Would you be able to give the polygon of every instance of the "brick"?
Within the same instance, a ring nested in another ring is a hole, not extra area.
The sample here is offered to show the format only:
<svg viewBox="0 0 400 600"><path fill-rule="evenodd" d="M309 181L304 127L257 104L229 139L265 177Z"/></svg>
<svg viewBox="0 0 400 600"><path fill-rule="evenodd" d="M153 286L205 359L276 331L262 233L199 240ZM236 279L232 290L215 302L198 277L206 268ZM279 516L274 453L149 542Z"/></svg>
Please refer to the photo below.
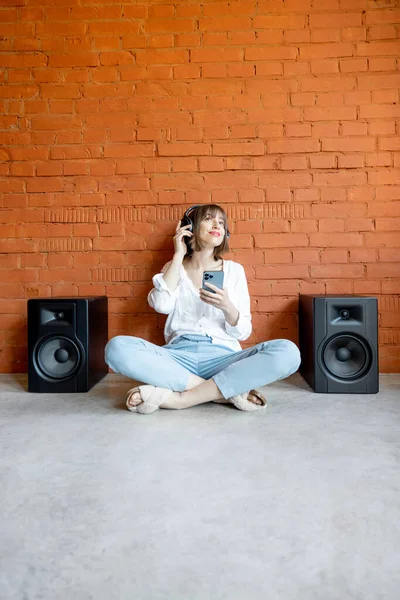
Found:
<svg viewBox="0 0 400 600"><path fill-rule="evenodd" d="M363 245L363 238L362 234L348 233L332 233L311 233L309 237L310 237L310 241L309 245L319 247L357 247Z"/></svg>
<svg viewBox="0 0 400 600"><path fill-rule="evenodd" d="M380 263L371 264L367 264L367 278L374 278L379 280L383 278L389 277L398 278L400 270L400 262L394 263L384 263L380 262Z"/></svg>
<svg viewBox="0 0 400 600"><path fill-rule="evenodd" d="M395 151L399 151L400 149L400 139L397 137L381 137L379 140L379 149L382 150Z"/></svg>
<svg viewBox="0 0 400 600"><path fill-rule="evenodd" d="M202 63L209 62L213 63L218 62L238 62L243 60L243 50L239 48L231 48L227 47L223 48L207 48L203 47L190 50L190 62L195 63Z"/></svg>
<svg viewBox="0 0 400 600"><path fill-rule="evenodd" d="M277 233L289 232L290 228L289 221L285 220L269 220L265 219L262 224L264 234L268 232Z"/></svg>
<svg viewBox="0 0 400 600"><path fill-rule="evenodd" d="M158 152L159 156L189 156L193 155L200 156L211 155L211 144L195 143L190 144L186 142L182 142L180 143L158 144Z"/></svg>
<svg viewBox="0 0 400 600"><path fill-rule="evenodd" d="M295 62L297 63L289 62L284 62L283 65L283 74L286 76L296 76L305 75L310 73L310 66L308 62ZM258 65L256 65L257 74L264 74L262 73L258 73ZM277 74L281 74L281 67L280 70Z"/></svg>
<svg viewBox="0 0 400 600"><path fill-rule="evenodd" d="M368 36L369 40L394 39L397 37L396 27L391 24L387 25L383 25L373 26L368 28Z"/></svg>
<svg viewBox="0 0 400 600"><path fill-rule="evenodd" d="M311 154L309 158L311 168L316 169L329 169L336 168L336 154L320 153L315 155Z"/></svg>
<svg viewBox="0 0 400 600"><path fill-rule="evenodd" d="M353 54L352 44L347 42L340 42L338 43L322 43L317 45L313 44L304 44L300 46L300 59L305 60L309 59L332 58L338 58L348 56L352 56Z"/></svg>
<svg viewBox="0 0 400 600"><path fill-rule="evenodd" d="M289 139L291 140L286 139L282 140L272 140L267 142L267 149L268 153L292 153L301 152L299 153L308 152L315 152L319 150L319 144L318 140L314 139L303 139L299 140Z"/></svg>
<svg viewBox="0 0 400 600"><path fill-rule="evenodd" d="M153 143L145 144L146 143L140 144L137 143L133 144L120 144L114 143L112 144L107 144L104 149L104 157L145 157L151 157L155 155L155 147Z"/></svg>
<svg viewBox="0 0 400 600"><path fill-rule="evenodd" d="M308 266L304 265L281 265L277 266L273 265L266 265L264 266L256 266L255 270L257 279L298 279L302 278L307 279L309 275Z"/></svg>
<svg viewBox="0 0 400 600"><path fill-rule="evenodd" d="M400 217L400 202L372 202L368 203L368 215L372 217ZM400 190L398 187L397 194L393 192L393 200L400 200ZM387 198L388 201L392 198Z"/></svg>
<svg viewBox="0 0 400 600"><path fill-rule="evenodd" d="M285 133L287 137L306 137L311 136L312 132L311 124L292 124L288 123L285 127Z"/></svg>
<svg viewBox="0 0 400 600"><path fill-rule="evenodd" d="M164 33L167 31L175 34L180 33L185 33L194 32L196 28L196 21L193 19L178 19L165 18L161 19L147 19L144 23L144 32L147 34L151 34Z"/></svg>
<svg viewBox="0 0 400 600"><path fill-rule="evenodd" d="M397 67L396 66L396 58L370 58L368 62L369 71L395 71Z"/></svg>
<svg viewBox="0 0 400 600"><path fill-rule="evenodd" d="M374 189L370 186L364 186L358 185L354 187L347 187L347 197L349 202L358 202L362 203L371 201L374 196ZM353 210L356 210L356 207L353 203ZM357 215L352 213L352 216L359 216Z"/></svg>
<svg viewBox="0 0 400 600"><path fill-rule="evenodd" d="M363 277L364 275L364 269L363 265L358 265L342 264L338 265L330 264L332 265L316 266L311 266L311 278L335 279Z"/></svg>
<svg viewBox="0 0 400 600"><path fill-rule="evenodd" d="M390 185L393 184L395 185L400 183L400 174L398 169L390 169L388 168L384 170L370 171L368 173L368 182L372 185L382 185L386 184Z"/></svg>
<svg viewBox="0 0 400 600"><path fill-rule="evenodd" d="M264 142L240 142L238 143L214 143L212 147L212 151L214 155L219 156L247 156L245 155L253 156L260 155L264 154Z"/></svg>
<svg viewBox="0 0 400 600"><path fill-rule="evenodd" d="M325 106L321 106L317 107L306 107L304 110L304 121L326 121L333 120L331 121L344 120L355 120L357 117L357 111L356 107L346 106L331 106L333 107Z"/></svg>
<svg viewBox="0 0 400 600"><path fill-rule="evenodd" d="M326 186L343 186L362 185L366 184L366 174L362 172L352 172L340 171L336 173L318 173L318 172L314 174L314 181L315 185L323 187Z"/></svg>
<svg viewBox="0 0 400 600"><path fill-rule="evenodd" d="M312 123L312 136L317 138L334 137L339 137L339 123L336 121L329 123ZM329 113L331 109L326 109Z"/></svg>
<svg viewBox="0 0 400 600"><path fill-rule="evenodd" d="M346 27L341 30L341 38L343 42L350 41L354 42L357 41L365 41L367 38L367 29L364 27Z"/></svg>
<svg viewBox="0 0 400 600"><path fill-rule="evenodd" d="M265 201L265 197L264 190L256 189L252 189L248 190L239 190L239 203L251 203L253 204L258 203L262 203Z"/></svg>
<svg viewBox="0 0 400 600"><path fill-rule="evenodd" d="M209 32L221 32L244 31L251 29L252 23L249 17L220 17L216 18L200 18L198 21L198 25L200 32L206 31Z"/></svg>
<svg viewBox="0 0 400 600"><path fill-rule="evenodd" d="M281 159L281 169L286 170L307 169L308 167L307 158L304 156L283 156Z"/></svg>
<svg viewBox="0 0 400 600"><path fill-rule="evenodd" d="M323 283L319 281L315 282L311 281L300 281L299 284L299 293L304 294L325 294L326 290L325 283Z"/></svg>
<svg viewBox="0 0 400 600"><path fill-rule="evenodd" d="M370 11L366 13L366 25L372 25L388 23L400 23L400 9L387 9L383 10Z"/></svg>
<svg viewBox="0 0 400 600"><path fill-rule="evenodd" d="M343 136L356 136L354 135L362 136L367 135L367 123L351 122L344 122L342 125L342 132Z"/></svg>
<svg viewBox="0 0 400 600"><path fill-rule="evenodd" d="M318 60L311 60L311 73L317 73L315 74L323 73L321 74L328 73L339 73L339 65L338 60L332 59L322 59Z"/></svg>
<svg viewBox="0 0 400 600"><path fill-rule="evenodd" d="M334 42L339 43L341 40L341 31L337 28L323 29L315 29L311 30L310 42L315 43L323 43Z"/></svg>
<svg viewBox="0 0 400 600"><path fill-rule="evenodd" d="M398 91L396 90L378 90L372 92L372 101L378 103L396 103L398 98Z"/></svg>
<svg viewBox="0 0 400 600"><path fill-rule="evenodd" d="M385 56L389 55L398 56L398 41L374 41L369 43L365 43L361 42L356 45L356 51L359 56Z"/></svg>
<svg viewBox="0 0 400 600"><path fill-rule="evenodd" d="M376 250L372 249L362 248L358 248L356 249L350 249L349 254L349 258L350 262L361 263L376 263Z"/></svg>
<svg viewBox="0 0 400 600"><path fill-rule="evenodd" d="M172 172L194 172L198 170L198 159L191 156L186 156L188 157L174 158L171 161L171 168Z"/></svg>
<svg viewBox="0 0 400 600"><path fill-rule="evenodd" d="M344 264L348 263L348 249L325 249L321 251L321 262L324 264L330 264L334 263L339 264Z"/></svg>
<svg viewBox="0 0 400 600"><path fill-rule="evenodd" d="M371 232L365 234L365 246L368 248L386 248L384 247L400 248L400 237L397 233L379 232L369 233Z"/></svg>
<svg viewBox="0 0 400 600"><path fill-rule="evenodd" d="M304 246L308 246L308 238L306 234L300 233L289 233L291 234L281 233L273 234L268 233L268 234L254 234L255 246L261 248L267 248L294 246L300 247Z"/></svg>
<svg viewBox="0 0 400 600"><path fill-rule="evenodd" d="M275 28L287 30L292 29L298 30L305 27L305 15L285 14L279 15L262 15L258 16L253 19L253 24L256 29L273 29Z"/></svg>
<svg viewBox="0 0 400 600"><path fill-rule="evenodd" d="M400 217L388 217L386 218L378 218L375 220L376 226L376 230L379 231L399 231L400 229Z"/></svg>
<svg viewBox="0 0 400 600"><path fill-rule="evenodd" d="M366 58L347 58L339 60L339 67L341 73L364 72L368 70L368 63Z"/></svg>
<svg viewBox="0 0 400 600"><path fill-rule="evenodd" d="M399 262L400 258L400 250L397 248L381 248L378 250L379 254L379 261L384 262ZM374 260L369 261L376 263L376 259L375 255L376 251L374 250L370 250L370 252L374 254Z"/></svg>
<svg viewBox="0 0 400 600"><path fill-rule="evenodd" d="M345 231L370 231L374 230L374 223L373 219L363 218L348 218L345 223Z"/></svg>
<svg viewBox="0 0 400 600"><path fill-rule="evenodd" d="M386 74L384 75L363 75L359 80L358 86L360 90L387 90L398 89L400 86L400 74Z"/></svg>
<svg viewBox="0 0 400 600"><path fill-rule="evenodd" d="M319 219L319 232L337 232L344 231L345 227L345 223L344 219L335 218L329 219L330 218Z"/></svg>
<svg viewBox="0 0 400 600"><path fill-rule="evenodd" d="M285 46L277 45L279 46L263 47L248 47L245 51L244 61L258 61L281 60L296 60L297 56L297 48L290 46Z"/></svg>
<svg viewBox="0 0 400 600"><path fill-rule="evenodd" d="M296 202L318 202L320 199L320 191L316 188L307 188L305 189L298 189L294 190L294 198ZM311 156L310 160L313 158Z"/></svg>
<svg viewBox="0 0 400 600"><path fill-rule="evenodd" d="M348 155L344 156L340 155L338 157L338 169L352 169L350 168L358 169L363 168L365 163L364 160L364 156L360 155Z"/></svg>
<svg viewBox="0 0 400 600"><path fill-rule="evenodd" d="M326 285L326 294L348 294L353 295L354 286L356 282L345 280L336 279L338 280L328 280L325 285Z"/></svg>

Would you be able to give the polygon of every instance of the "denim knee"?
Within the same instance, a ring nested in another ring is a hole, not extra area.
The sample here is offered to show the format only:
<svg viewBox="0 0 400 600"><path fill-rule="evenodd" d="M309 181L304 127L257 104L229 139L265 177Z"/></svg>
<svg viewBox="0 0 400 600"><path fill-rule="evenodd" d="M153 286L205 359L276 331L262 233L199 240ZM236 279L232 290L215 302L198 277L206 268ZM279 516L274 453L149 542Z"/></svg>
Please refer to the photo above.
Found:
<svg viewBox="0 0 400 600"><path fill-rule="evenodd" d="M286 377L294 373L298 370L301 361L300 352L296 344L289 340L285 339L278 339L267 342L263 342L261 345L261 352L264 352L268 354L270 361L271 353L276 357L276 360L279 365L279 370L282 370L283 376Z"/></svg>
<svg viewBox="0 0 400 600"><path fill-rule="evenodd" d="M287 367L291 374L295 373L298 369L300 365L301 361L301 357L299 349L296 344L289 340L284 339L280 342L284 342L284 346L285 362L287 361Z"/></svg>
<svg viewBox="0 0 400 600"><path fill-rule="evenodd" d="M110 363L114 364L117 357L119 353L121 344L121 338L124 336L115 336L109 340L105 347L104 356L105 354L105 361L107 365L113 368Z"/></svg>
<svg viewBox="0 0 400 600"><path fill-rule="evenodd" d="M105 361L108 366L113 370L117 372L116 365L120 366L123 359L127 357L127 342L129 345L129 350L132 351L132 345L143 343L142 339L131 336L118 335L110 339L106 345L105 350Z"/></svg>

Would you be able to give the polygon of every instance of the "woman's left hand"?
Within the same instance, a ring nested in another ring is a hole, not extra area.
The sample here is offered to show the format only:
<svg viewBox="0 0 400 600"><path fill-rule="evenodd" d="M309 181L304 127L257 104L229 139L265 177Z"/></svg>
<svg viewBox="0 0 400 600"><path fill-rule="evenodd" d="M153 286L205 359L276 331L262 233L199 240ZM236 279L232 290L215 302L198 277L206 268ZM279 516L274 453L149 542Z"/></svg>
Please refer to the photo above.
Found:
<svg viewBox="0 0 400 600"><path fill-rule="evenodd" d="M225 312L227 312L232 308L232 304L229 298L227 289L222 289L208 282L207 285L210 289L215 290L215 293L206 290L201 287L199 291L200 295L200 299L204 302L210 305L220 309Z"/></svg>

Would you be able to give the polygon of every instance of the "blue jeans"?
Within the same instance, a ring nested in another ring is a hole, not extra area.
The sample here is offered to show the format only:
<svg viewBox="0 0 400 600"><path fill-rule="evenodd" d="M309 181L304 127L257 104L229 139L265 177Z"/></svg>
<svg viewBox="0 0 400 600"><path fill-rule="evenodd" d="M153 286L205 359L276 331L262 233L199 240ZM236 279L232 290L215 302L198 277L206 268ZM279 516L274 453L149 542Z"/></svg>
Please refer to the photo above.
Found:
<svg viewBox="0 0 400 600"><path fill-rule="evenodd" d="M207 380L212 378L225 399L287 377L296 371L300 364L300 354L296 345L289 340L279 339L263 342L245 350L236 351L212 343L211 338L207 336L195 335L180 336L171 343L161 347L137 337L119 335L110 339L105 348L105 361L113 371L141 382L178 391L185 391L191 373Z"/></svg>

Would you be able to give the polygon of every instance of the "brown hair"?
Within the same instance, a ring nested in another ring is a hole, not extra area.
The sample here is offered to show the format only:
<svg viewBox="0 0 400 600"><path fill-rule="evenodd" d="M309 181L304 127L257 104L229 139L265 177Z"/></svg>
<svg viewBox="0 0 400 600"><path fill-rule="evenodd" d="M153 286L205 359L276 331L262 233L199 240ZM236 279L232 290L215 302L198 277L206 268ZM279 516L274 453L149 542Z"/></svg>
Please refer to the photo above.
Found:
<svg viewBox="0 0 400 600"><path fill-rule="evenodd" d="M214 248L213 254L215 260L219 260L223 254L229 251L229 248L227 234L228 227L227 222L227 216L224 210L219 205L213 204L206 204L195 208L189 215L193 223L193 236L187 246L188 250L185 256L188 257L192 255L194 251L200 251L203 249L199 240L199 236L200 224L209 213L213 218L219 213L223 219L225 232L223 240L220 245Z"/></svg>

